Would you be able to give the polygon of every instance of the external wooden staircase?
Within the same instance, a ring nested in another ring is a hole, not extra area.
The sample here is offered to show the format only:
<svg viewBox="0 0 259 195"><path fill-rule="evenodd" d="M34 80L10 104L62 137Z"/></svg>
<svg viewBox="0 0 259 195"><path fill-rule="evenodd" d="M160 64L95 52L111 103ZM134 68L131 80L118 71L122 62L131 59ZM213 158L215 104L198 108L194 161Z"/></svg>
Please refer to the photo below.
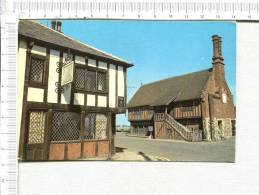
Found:
<svg viewBox="0 0 259 195"><path fill-rule="evenodd" d="M176 131L184 140L189 141L202 141L202 134L200 130L192 130L183 125L175 120L172 116L166 113L159 113L156 117L157 120L159 121L163 121L164 124L168 124L165 126L169 127L168 126L172 129Z"/></svg>

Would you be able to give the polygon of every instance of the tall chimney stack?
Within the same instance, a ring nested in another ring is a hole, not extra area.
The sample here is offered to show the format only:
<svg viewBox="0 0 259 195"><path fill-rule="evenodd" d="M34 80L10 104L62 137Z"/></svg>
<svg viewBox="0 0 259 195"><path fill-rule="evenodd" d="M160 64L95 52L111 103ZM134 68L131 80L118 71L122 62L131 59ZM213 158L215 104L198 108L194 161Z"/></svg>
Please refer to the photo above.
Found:
<svg viewBox="0 0 259 195"><path fill-rule="evenodd" d="M212 37L213 43L213 49L214 53L213 57L216 58L221 58L221 60L223 60L222 53L221 45L222 41L221 42L221 37L217 35L213 35Z"/></svg>
<svg viewBox="0 0 259 195"><path fill-rule="evenodd" d="M213 45L213 56L212 60L213 70L215 81L216 86L220 87L220 85L221 87L224 81L225 83L225 76L224 63L224 59L222 55L222 47L221 42L222 44L221 37L217 35L213 35L212 37Z"/></svg>

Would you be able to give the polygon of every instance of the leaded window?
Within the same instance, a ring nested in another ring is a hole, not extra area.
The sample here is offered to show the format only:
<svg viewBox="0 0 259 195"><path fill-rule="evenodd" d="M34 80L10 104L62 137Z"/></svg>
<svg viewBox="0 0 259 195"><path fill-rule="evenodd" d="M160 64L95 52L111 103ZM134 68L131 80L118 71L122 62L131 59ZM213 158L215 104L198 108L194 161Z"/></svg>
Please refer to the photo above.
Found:
<svg viewBox="0 0 259 195"><path fill-rule="evenodd" d="M103 114L99 114L92 113L85 115L85 124L84 135L84 139L88 140L91 139L107 139L107 116Z"/></svg>
<svg viewBox="0 0 259 195"><path fill-rule="evenodd" d="M38 58L36 57L31 57L30 70L30 77L29 77L31 82L40 83L38 84L43 84L44 67L45 61L46 60Z"/></svg>
<svg viewBox="0 0 259 195"><path fill-rule="evenodd" d="M94 70L91 69L89 70L80 66L81 67L77 67L75 71L75 88L80 90L93 91L105 91L107 90L106 83L106 72L102 71Z"/></svg>
<svg viewBox="0 0 259 195"><path fill-rule="evenodd" d="M45 128L46 112L40 111L32 111L34 112L30 112L29 117L28 138L28 144L35 144L44 143L44 132Z"/></svg>
<svg viewBox="0 0 259 195"><path fill-rule="evenodd" d="M95 122L96 114L88 114L87 116L86 114L85 120L85 124L84 139L94 139L95 137L95 124L96 126Z"/></svg>
<svg viewBox="0 0 259 195"><path fill-rule="evenodd" d="M98 90L101 91L105 91L106 89L106 73L98 72L97 76L98 74Z"/></svg>
<svg viewBox="0 0 259 195"><path fill-rule="evenodd" d="M96 89L96 72L94 71L88 70L86 76L86 88L87 90L91 90L95 91Z"/></svg>
<svg viewBox="0 0 259 195"><path fill-rule="evenodd" d="M51 137L51 141L64 141L75 140L79 140L80 134L80 115L79 113L71 112L55 112L53 113L52 132Z"/></svg>
<svg viewBox="0 0 259 195"><path fill-rule="evenodd" d="M85 75L86 69L78 68L76 70L75 87L78 89L85 89Z"/></svg>

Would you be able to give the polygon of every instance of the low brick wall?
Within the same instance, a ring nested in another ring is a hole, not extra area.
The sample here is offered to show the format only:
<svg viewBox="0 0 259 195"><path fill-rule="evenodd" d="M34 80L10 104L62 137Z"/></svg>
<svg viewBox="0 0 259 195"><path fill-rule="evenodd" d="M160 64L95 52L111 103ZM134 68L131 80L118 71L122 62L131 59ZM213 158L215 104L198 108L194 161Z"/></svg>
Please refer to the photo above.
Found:
<svg viewBox="0 0 259 195"><path fill-rule="evenodd" d="M64 143L65 142L57 143L50 143L49 152L49 160L70 160L85 159L95 157L108 157L110 152L110 147L109 140L91 140L89 141L80 142Z"/></svg>

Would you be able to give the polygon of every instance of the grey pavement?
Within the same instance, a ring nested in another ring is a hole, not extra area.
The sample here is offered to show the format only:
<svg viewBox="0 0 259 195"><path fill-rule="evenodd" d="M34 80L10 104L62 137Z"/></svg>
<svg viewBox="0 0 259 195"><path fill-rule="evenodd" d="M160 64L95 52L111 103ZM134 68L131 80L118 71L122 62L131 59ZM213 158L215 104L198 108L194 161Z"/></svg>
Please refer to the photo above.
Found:
<svg viewBox="0 0 259 195"><path fill-rule="evenodd" d="M173 140L162 140L134 137L127 136L125 133L116 133L115 140L115 145L117 149L130 151L138 153L160 157L172 161L196 161L202 162L200 161L209 162L235 162L235 137L230 138L228 139L215 142L189 142Z"/></svg>

